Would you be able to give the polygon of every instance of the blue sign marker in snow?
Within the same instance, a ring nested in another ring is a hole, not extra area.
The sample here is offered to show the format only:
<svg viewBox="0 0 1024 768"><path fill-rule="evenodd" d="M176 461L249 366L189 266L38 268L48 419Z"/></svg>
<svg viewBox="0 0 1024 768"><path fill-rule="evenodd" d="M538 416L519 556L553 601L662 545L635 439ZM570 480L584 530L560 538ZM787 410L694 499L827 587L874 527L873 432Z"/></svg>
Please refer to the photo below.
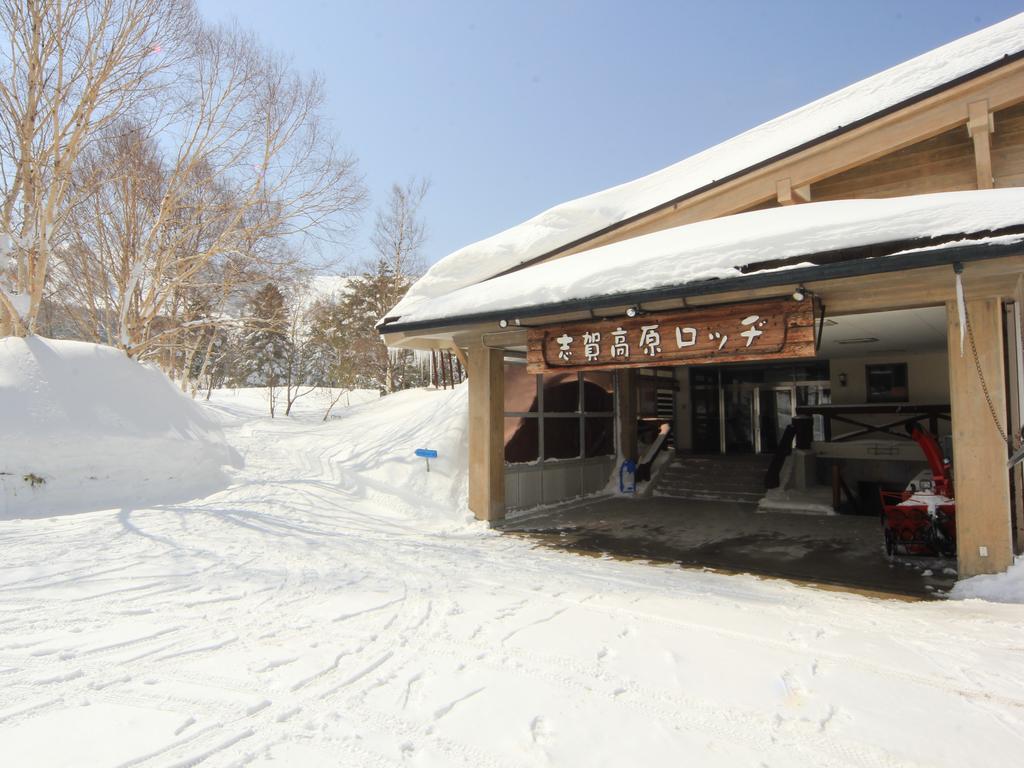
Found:
<svg viewBox="0 0 1024 768"><path fill-rule="evenodd" d="M415 450L416 456L426 459L426 464L427 472L430 472L430 458L437 458L438 454L436 450L420 448Z"/></svg>

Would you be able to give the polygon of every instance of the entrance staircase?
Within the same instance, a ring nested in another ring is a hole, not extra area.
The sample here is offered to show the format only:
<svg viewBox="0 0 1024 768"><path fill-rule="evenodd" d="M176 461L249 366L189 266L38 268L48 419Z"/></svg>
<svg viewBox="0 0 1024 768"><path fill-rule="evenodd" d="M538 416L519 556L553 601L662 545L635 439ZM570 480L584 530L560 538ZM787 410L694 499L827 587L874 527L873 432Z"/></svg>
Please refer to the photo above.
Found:
<svg viewBox="0 0 1024 768"><path fill-rule="evenodd" d="M677 455L659 475L653 489L653 496L693 500L738 502L756 504L765 493L765 477L772 455Z"/></svg>

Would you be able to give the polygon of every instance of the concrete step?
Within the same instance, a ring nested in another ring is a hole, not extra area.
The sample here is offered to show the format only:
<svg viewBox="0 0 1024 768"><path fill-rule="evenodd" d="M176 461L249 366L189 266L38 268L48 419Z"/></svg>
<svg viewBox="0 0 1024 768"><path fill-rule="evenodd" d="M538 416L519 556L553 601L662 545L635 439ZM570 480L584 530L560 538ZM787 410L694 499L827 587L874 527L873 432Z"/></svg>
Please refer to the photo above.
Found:
<svg viewBox="0 0 1024 768"><path fill-rule="evenodd" d="M726 484L757 485L763 484L766 473L760 473L747 475L741 474L705 474L683 471L664 471L661 476L666 480L693 481L710 484L722 483Z"/></svg>
<svg viewBox="0 0 1024 768"><path fill-rule="evenodd" d="M758 504L761 500L760 496L750 494L741 496L736 494L692 492L680 494L658 489L652 495L658 499L677 499L682 502L727 502L731 504Z"/></svg>
<svg viewBox="0 0 1024 768"><path fill-rule="evenodd" d="M682 498L693 498L697 497L704 498L727 497L732 500L759 501L764 494L763 489L754 489L731 487L723 487L717 488L698 485L668 484L659 483L654 490L657 495L672 496Z"/></svg>
<svg viewBox="0 0 1024 768"><path fill-rule="evenodd" d="M673 459L672 463L663 470L654 489L654 495L681 499L730 501L745 503L757 503L764 494L764 479L771 456L681 456Z"/></svg>

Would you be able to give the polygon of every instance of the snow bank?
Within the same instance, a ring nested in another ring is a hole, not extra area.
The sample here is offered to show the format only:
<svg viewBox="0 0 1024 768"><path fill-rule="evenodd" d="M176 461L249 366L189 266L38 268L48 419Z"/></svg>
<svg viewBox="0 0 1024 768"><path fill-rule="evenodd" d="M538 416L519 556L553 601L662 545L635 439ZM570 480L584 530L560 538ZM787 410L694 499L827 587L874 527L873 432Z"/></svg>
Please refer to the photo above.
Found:
<svg viewBox="0 0 1024 768"><path fill-rule="evenodd" d="M214 390L210 401L202 403L208 414L222 426L229 442L245 451L246 474L304 477L314 472L319 481L348 501L368 500L373 518L423 531L462 529L471 518L468 509L468 384L450 390L414 389L383 396L372 390L353 390L336 405L328 422L322 422L323 409L306 400L297 401L292 418L269 418L266 389L256 388ZM274 445L275 462L270 466L262 466L263 447L255 453L251 448L254 428L260 433L257 442ZM330 505L318 494L309 511L328 515ZM437 459L431 459L428 473L426 461L414 454L417 448L436 450ZM302 500L293 493L286 502L290 508L302 508ZM370 513L362 506L363 523ZM282 464L280 456L287 456L289 464Z"/></svg>
<svg viewBox="0 0 1024 768"><path fill-rule="evenodd" d="M346 470L340 480L343 485L354 485L362 494L387 496L388 513L404 520L416 520L418 524L435 521L445 527L466 522L471 516L468 511L468 384L463 384L452 390L414 389L388 395L368 404L346 408L336 414L337 418L316 433L315 439L335 467L345 466ZM428 473L426 460L415 455L418 448L437 450L438 458L430 460Z"/></svg>
<svg viewBox="0 0 1024 768"><path fill-rule="evenodd" d="M0 506L0 517L37 517L116 506L133 506L193 498L223 484L222 465L238 462L237 454L226 445L218 427L193 401L178 391L161 372L133 361L116 349L87 343L30 338L0 338Z"/></svg>
<svg viewBox="0 0 1024 768"><path fill-rule="evenodd" d="M742 276L741 268L754 264L836 250L910 239L983 232L1024 224L1024 188L939 193L895 198L827 201L755 211L693 223L633 238L537 265L475 285L468 286L438 299L423 300L401 318L401 322L419 322L482 312L523 309L545 303L592 298L625 292Z"/></svg>
<svg viewBox="0 0 1024 768"><path fill-rule="evenodd" d="M975 598L991 602L1008 603L1024 603L1024 557L1016 557L1015 564L1002 574L976 576L956 583L949 595L952 599L968 599Z"/></svg>
<svg viewBox="0 0 1024 768"><path fill-rule="evenodd" d="M1024 13L964 37L824 97L650 175L555 207L521 224L459 250L439 261L413 287L388 316L408 316L424 301L479 282L574 241L753 166L831 132L916 97L1024 49Z"/></svg>

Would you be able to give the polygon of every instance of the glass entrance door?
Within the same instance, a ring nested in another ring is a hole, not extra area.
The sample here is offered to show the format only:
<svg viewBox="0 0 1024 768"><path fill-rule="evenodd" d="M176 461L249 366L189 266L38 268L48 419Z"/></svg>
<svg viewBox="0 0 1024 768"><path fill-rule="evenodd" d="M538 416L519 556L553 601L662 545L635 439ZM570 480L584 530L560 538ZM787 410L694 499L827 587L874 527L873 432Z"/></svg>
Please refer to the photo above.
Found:
<svg viewBox="0 0 1024 768"><path fill-rule="evenodd" d="M718 371L694 368L691 372L691 400L693 409L692 424L693 450L699 453L720 453L721 447L720 401L719 378Z"/></svg>
<svg viewBox="0 0 1024 768"><path fill-rule="evenodd" d="M786 429L792 423L794 403L794 387L777 387L775 388L759 388L758 393L760 408L760 452L765 453L774 452Z"/></svg>
<svg viewBox="0 0 1024 768"><path fill-rule="evenodd" d="M753 453L755 449L754 406L756 389L740 385L728 387L724 393L724 437L725 449L727 453Z"/></svg>
<svg viewBox="0 0 1024 768"><path fill-rule="evenodd" d="M830 387L826 362L814 365L774 366L762 368L720 367L693 367L690 373L690 401L693 407L692 422L693 451L711 453L775 453L785 430L792 422L797 406L830 403ZM821 416L815 417L814 440L825 440Z"/></svg>

